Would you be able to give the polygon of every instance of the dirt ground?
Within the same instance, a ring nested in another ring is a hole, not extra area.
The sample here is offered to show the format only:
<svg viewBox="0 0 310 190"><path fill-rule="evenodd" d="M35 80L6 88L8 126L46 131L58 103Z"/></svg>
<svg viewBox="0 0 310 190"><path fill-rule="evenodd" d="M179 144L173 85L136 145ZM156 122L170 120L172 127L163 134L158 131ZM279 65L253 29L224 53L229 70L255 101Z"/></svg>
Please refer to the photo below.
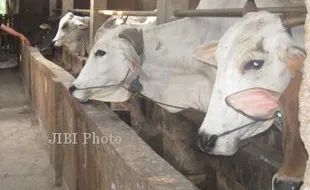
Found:
<svg viewBox="0 0 310 190"><path fill-rule="evenodd" d="M32 125L32 115L28 105L29 102L19 78L19 74L16 68L14 69L4 70L0 70L0 151L0 190L62 190L66 188L58 188L53 185L54 180L52 167L49 163L49 158L46 149L46 145L42 139L40 128L38 126Z"/></svg>

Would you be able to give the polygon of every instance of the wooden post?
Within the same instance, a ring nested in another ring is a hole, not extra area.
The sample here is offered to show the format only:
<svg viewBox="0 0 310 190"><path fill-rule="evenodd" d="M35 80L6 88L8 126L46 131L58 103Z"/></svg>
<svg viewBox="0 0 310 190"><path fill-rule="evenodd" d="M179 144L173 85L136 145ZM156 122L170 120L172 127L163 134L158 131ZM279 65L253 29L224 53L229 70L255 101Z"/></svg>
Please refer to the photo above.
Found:
<svg viewBox="0 0 310 190"><path fill-rule="evenodd" d="M68 12L68 10L75 8L74 7L74 0L62 0L62 14L64 14Z"/></svg>
<svg viewBox="0 0 310 190"><path fill-rule="evenodd" d="M58 8L57 7L57 0L49 0L49 16L52 16L54 12L54 9Z"/></svg>
<svg viewBox="0 0 310 190"><path fill-rule="evenodd" d="M168 18L167 14L167 10L168 0L157 0L157 22L158 26L160 24L166 23L168 19L167 16Z"/></svg>
<svg viewBox="0 0 310 190"><path fill-rule="evenodd" d="M89 48L90 50L93 45L93 42L95 34L100 27L106 19L106 16L98 13L98 10L106 10L107 8L107 0L90 0L90 23L89 42Z"/></svg>
<svg viewBox="0 0 310 190"><path fill-rule="evenodd" d="M189 9L190 4L190 0L157 0L157 24L161 24L166 23L175 19L173 16L173 14L174 10L179 9Z"/></svg>

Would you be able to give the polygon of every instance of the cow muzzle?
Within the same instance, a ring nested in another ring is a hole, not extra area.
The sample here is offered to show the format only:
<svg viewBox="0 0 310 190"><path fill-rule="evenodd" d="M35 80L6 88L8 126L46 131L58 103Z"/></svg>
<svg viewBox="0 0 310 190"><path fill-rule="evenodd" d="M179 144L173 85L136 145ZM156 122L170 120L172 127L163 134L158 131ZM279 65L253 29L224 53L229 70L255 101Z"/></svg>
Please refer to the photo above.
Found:
<svg viewBox="0 0 310 190"><path fill-rule="evenodd" d="M209 153L212 151L216 144L217 139L218 137L214 135L208 135L203 133L199 133L201 134L198 134L197 143L197 145L202 152Z"/></svg>
<svg viewBox="0 0 310 190"><path fill-rule="evenodd" d="M70 88L69 86L69 91L70 95L73 95L74 91L77 89L73 84Z"/></svg>
<svg viewBox="0 0 310 190"><path fill-rule="evenodd" d="M85 92L82 91L84 90L81 90L74 85L73 85L69 87L69 91L70 95L74 97L77 101L81 103L85 103L88 102L88 97Z"/></svg>
<svg viewBox="0 0 310 190"><path fill-rule="evenodd" d="M302 180L294 179L288 180L290 179L277 179L275 176L272 181L272 190L300 190L302 185L303 185L303 181Z"/></svg>

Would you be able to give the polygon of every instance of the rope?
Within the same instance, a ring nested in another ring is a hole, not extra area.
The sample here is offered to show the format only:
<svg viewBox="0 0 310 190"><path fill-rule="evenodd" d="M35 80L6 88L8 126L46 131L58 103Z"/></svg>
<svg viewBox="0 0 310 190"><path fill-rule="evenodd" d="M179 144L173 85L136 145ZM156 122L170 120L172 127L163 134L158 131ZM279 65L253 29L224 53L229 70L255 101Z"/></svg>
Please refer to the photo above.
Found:
<svg viewBox="0 0 310 190"><path fill-rule="evenodd" d="M155 103L163 105L169 107L180 109L188 109L186 108L177 106L168 104L153 100L145 96L140 93L136 95L138 96L136 97L139 97L143 99L148 100Z"/></svg>
<svg viewBox="0 0 310 190"><path fill-rule="evenodd" d="M96 86L81 88L74 87L77 89L75 90L86 90L90 89L103 88L112 87L121 86L127 90L123 85L124 85L125 81L127 78L129 74L130 69L129 68L125 77L120 83L111 85L106 85Z"/></svg>

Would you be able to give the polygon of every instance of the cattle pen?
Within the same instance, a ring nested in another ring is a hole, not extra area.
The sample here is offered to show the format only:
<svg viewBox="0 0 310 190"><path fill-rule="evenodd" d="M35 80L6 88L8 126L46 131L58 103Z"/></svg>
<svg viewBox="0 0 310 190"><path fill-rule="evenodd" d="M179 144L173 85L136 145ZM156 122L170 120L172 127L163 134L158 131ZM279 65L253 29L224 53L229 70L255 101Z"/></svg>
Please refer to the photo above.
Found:
<svg viewBox="0 0 310 190"><path fill-rule="evenodd" d="M75 54L67 47L56 48L52 56L44 56L37 47L21 45L17 51L14 41L14 51L20 54L19 65L14 69L0 70L0 107L0 122L5 127L0 129L0 138L5 142L0 151L10 156L0 155L0 180L0 188L2 184L7 190L23 189L118 190L171 190L266 190L272 188L272 179L283 163L282 132L274 126L263 133L242 141L238 152L231 156L216 156L203 153L196 144L197 132L207 113L193 109L187 109L177 113L170 113L150 99L133 96L127 101L122 103L101 102L93 100L82 103L73 97L70 87L87 62L88 57ZM49 9L49 16L54 15L62 16L69 12L77 13L89 17L89 50L94 46L96 33L102 24L112 15L131 16L156 16L156 25L164 25L184 17L227 17L231 19L242 17L245 13L244 3L240 4L239 8L195 10L200 0L128 0L124 1L120 0L46 0L46 4L41 11ZM307 57L304 62L303 75L299 96L299 105L300 135L307 151L310 152L310 106L309 102L310 86L310 61ZM257 10L264 10L277 14L301 14L306 15L296 21L305 25L305 49L308 55L310 51L309 17L310 0L301 3L297 0L297 6L281 6L283 5L260 6ZM310 166L308 160L303 179L302 189L310 189ZM34 178L20 180L18 170L24 175L35 169ZM19 135L12 135L14 131L31 139L26 141ZM15 152L19 152L20 159L13 159ZM27 157L36 161L23 163ZM37 185L31 186L29 181L34 179ZM24 126L27 122L27 126L19 130L17 126ZM7 136L11 135L13 140L7 141ZM36 1L26 0L33 5ZM26 130L33 136L29 137ZM30 146L20 146L25 143ZM255 1L259 6L260 0ZM14 145L13 141L19 141Z"/></svg>

